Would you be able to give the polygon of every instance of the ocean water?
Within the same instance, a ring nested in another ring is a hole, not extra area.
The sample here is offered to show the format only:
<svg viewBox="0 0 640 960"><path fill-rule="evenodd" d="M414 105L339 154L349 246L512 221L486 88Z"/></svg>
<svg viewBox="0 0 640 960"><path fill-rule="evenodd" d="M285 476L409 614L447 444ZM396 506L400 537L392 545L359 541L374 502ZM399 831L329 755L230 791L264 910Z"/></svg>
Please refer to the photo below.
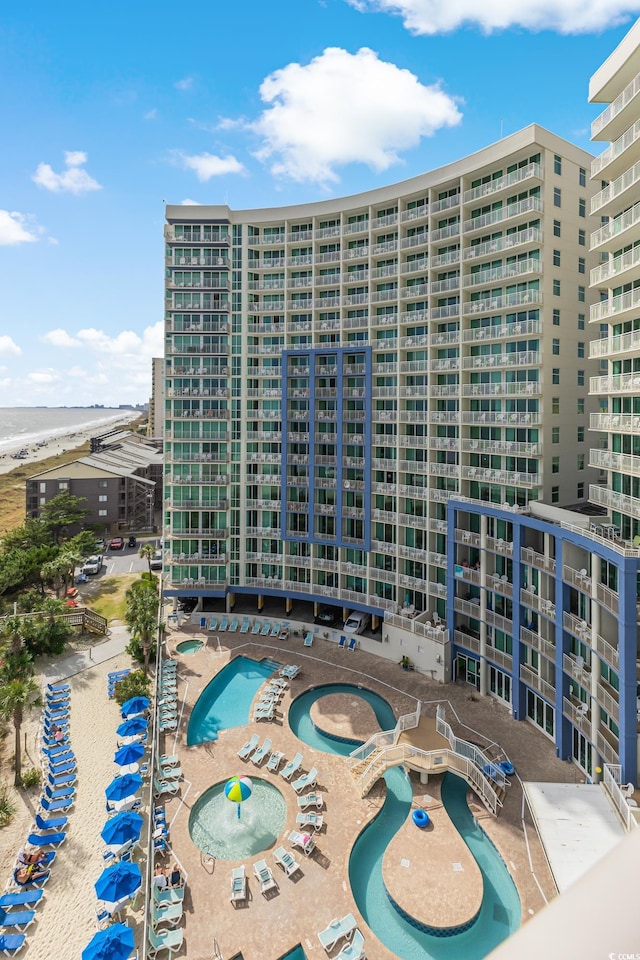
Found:
<svg viewBox="0 0 640 960"><path fill-rule="evenodd" d="M0 409L0 454L11 452L21 447L31 448L38 442L51 440L68 434L76 428L80 431L95 426L97 434L119 420L122 421L130 411L104 408L41 408L13 407ZM131 417L135 416L135 412L131 410Z"/></svg>

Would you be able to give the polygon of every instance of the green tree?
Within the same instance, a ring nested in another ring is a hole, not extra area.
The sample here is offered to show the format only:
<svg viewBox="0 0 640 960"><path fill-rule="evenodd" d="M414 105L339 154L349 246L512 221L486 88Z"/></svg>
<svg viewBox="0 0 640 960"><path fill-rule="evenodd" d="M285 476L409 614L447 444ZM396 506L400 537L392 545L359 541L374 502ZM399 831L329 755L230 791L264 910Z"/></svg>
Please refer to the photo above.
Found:
<svg viewBox="0 0 640 960"><path fill-rule="evenodd" d="M3 685L0 689L0 718L5 721L13 723L15 736L14 747L14 786L20 786L21 780L21 728L25 713L39 705L39 688L31 676L30 678L14 679Z"/></svg>
<svg viewBox="0 0 640 960"><path fill-rule="evenodd" d="M145 574L138 580L134 582L125 594L126 603L125 620L131 631L133 639L139 641L142 647L143 655L143 667L145 675L148 673L150 653L154 637L157 629L159 602L158 582L152 574Z"/></svg>
<svg viewBox="0 0 640 960"><path fill-rule="evenodd" d="M40 523L49 531L54 543L59 544L65 532L70 528L82 524L87 514L86 503L86 498L78 498L67 491L63 491L43 505L40 510Z"/></svg>
<svg viewBox="0 0 640 960"><path fill-rule="evenodd" d="M153 545L149 542L148 542L140 546L139 553L140 558L144 559L148 562L149 573L151 576L151 560L155 553L155 549Z"/></svg>
<svg viewBox="0 0 640 960"><path fill-rule="evenodd" d="M150 679L143 670L133 671L117 683L115 687L115 700L120 706L129 699L136 696L149 696L151 683Z"/></svg>

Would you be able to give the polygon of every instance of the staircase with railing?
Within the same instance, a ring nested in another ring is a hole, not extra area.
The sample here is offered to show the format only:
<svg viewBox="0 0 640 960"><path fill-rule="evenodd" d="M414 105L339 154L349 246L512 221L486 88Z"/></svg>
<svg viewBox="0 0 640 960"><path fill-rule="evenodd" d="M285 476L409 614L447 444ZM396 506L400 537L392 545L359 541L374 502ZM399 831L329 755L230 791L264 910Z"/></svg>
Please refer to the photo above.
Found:
<svg viewBox="0 0 640 960"><path fill-rule="evenodd" d="M407 742L399 742L400 733L417 727L420 719L420 703L415 713L401 717L393 730L380 732L358 747L346 758L354 778L359 785L362 797L366 796L374 784L389 768L402 765L421 773L442 773L448 770L463 777L478 795L489 811L496 815L503 802L508 782L503 772L491 757L474 744L456 737L451 727L445 719L443 706L438 705L436 716L436 731L448 742L449 747L426 751Z"/></svg>

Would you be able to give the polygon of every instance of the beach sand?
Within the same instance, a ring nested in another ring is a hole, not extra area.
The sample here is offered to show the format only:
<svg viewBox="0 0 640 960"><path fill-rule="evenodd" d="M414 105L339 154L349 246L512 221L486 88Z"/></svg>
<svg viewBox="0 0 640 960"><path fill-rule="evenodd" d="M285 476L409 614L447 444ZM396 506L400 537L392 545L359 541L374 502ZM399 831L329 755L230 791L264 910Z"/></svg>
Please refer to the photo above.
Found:
<svg viewBox="0 0 640 960"><path fill-rule="evenodd" d="M78 957L96 931L95 915L97 902L94 885L105 866L103 859L104 844L99 834L106 819L104 789L119 771L112 759L116 748L116 728L120 721L118 705L107 697L107 672L131 665L130 657L122 654L68 679L71 686L70 727L71 743L77 759L78 775L75 805L68 811L67 838L59 849L43 899L36 912L36 921L27 931L29 960L49 960L53 956L70 959ZM18 810L12 823L0 831L0 857L3 864L5 883L9 878L16 855L25 842L36 812L41 788L35 787L17 796ZM39 754L36 742L39 714L37 709L23 726L28 747L23 769L39 765ZM136 930L136 942L142 942L143 895L138 894L136 913L129 909L123 912L122 919Z"/></svg>
<svg viewBox="0 0 640 960"><path fill-rule="evenodd" d="M40 461L59 454L82 446L89 441L91 437L99 435L117 427L124 427L141 416L139 411L131 411L124 414L122 418L101 426L94 425L86 428L72 427L67 433L47 441L40 447L32 443L27 445L28 455L25 459L15 459L10 455L25 447L24 441L16 440L15 444L3 451L4 456L0 456L0 474L6 474L19 467L34 466ZM33 473L38 472L34 468Z"/></svg>

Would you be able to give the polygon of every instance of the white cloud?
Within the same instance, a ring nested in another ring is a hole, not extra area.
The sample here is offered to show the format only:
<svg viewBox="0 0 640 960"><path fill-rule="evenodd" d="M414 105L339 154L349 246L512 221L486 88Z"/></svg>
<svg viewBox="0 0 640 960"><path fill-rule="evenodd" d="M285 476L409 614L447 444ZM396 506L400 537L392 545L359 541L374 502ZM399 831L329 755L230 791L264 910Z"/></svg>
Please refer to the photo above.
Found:
<svg viewBox="0 0 640 960"><path fill-rule="evenodd" d="M600 31L621 24L640 11L639 0L519 0L512 2L500 0L393 0L346 0L350 5L362 12L373 11L387 12L401 17L407 30L418 35L430 35L452 31L464 25L476 25L486 33L512 27L521 27L532 31L553 30L563 34L574 34Z"/></svg>
<svg viewBox="0 0 640 960"><path fill-rule="evenodd" d="M68 192L77 195L102 189L101 185L83 169L89 157L84 151L65 151L65 158L66 169L61 173L56 173L49 164L43 163L39 164L32 178L35 183L52 192Z"/></svg>
<svg viewBox="0 0 640 960"><path fill-rule="evenodd" d="M158 108L152 108L143 115L143 120L153 120L157 118L159 114Z"/></svg>
<svg viewBox="0 0 640 960"><path fill-rule="evenodd" d="M55 347L77 347L81 346L81 342L78 339L71 336L64 330L60 328L58 328L43 334L42 339L43 341Z"/></svg>
<svg viewBox="0 0 640 960"><path fill-rule="evenodd" d="M181 91L185 91L191 88L193 84L193 76L188 76L175 82L174 87Z"/></svg>
<svg viewBox="0 0 640 960"><path fill-rule="evenodd" d="M37 241L36 232L41 232L32 225L32 218L15 211L0 210L0 246L12 246Z"/></svg>
<svg viewBox="0 0 640 960"><path fill-rule="evenodd" d="M61 378L61 374L52 368L48 368L49 369L31 371L27 374L25 379L27 383L38 386L49 385L59 382Z"/></svg>
<svg viewBox="0 0 640 960"><path fill-rule="evenodd" d="M7 356L20 356L22 352L21 349L9 335L0 335L0 355Z"/></svg>
<svg viewBox="0 0 640 960"><path fill-rule="evenodd" d="M176 161L186 168L194 171L201 182L206 182L214 176L220 176L232 173L241 173L246 172L243 164L231 155L220 157L206 152L202 154L189 156L180 152L175 152Z"/></svg>
<svg viewBox="0 0 640 960"><path fill-rule="evenodd" d="M186 205L184 206L193 205L201 205L201 203L192 199L188 198L185 198L185 199L181 201L181 205Z"/></svg>
<svg viewBox="0 0 640 960"><path fill-rule="evenodd" d="M355 55L341 48L329 48L305 66L293 62L268 76L260 87L261 99L270 105L250 127L264 139L256 155L263 162L271 161L271 172L277 176L287 176L297 181L334 182L338 180L336 167L355 162L364 163L381 172L399 161L399 152L416 146L422 137L429 136L441 127L457 125L461 119L457 99L445 93L437 84L425 87L411 72L379 59L377 52L362 47Z"/></svg>

